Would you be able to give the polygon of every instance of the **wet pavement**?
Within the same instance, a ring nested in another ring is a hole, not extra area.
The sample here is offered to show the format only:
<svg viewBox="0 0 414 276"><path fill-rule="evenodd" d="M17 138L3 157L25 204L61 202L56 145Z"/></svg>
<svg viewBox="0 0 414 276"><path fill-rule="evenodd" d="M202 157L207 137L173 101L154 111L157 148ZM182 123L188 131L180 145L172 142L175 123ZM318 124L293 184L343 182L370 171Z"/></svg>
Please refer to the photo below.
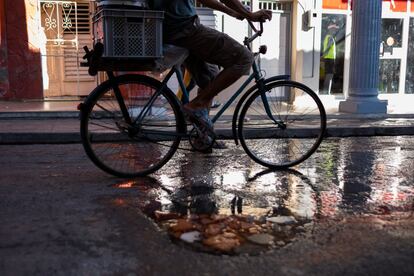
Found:
<svg viewBox="0 0 414 276"><path fill-rule="evenodd" d="M205 154L179 150L169 163L150 177L134 179L119 179L101 172L87 159L80 144L64 145L47 145L1 146L0 205L0 275L36 274L146 274L169 275L182 274L249 275L253 274L272 275L336 275L349 274L408 275L414 273L414 143L413 136L386 137L330 138L323 142L320 148L310 159L291 170L272 172L255 163L230 140L225 142L229 148Z"/></svg>

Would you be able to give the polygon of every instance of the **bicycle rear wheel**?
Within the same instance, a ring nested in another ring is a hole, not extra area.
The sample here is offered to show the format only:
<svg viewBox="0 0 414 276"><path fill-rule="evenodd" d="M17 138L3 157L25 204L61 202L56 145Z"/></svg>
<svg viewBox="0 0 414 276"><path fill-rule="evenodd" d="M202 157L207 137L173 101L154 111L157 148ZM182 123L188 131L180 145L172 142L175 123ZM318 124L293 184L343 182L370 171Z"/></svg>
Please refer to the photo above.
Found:
<svg viewBox="0 0 414 276"><path fill-rule="evenodd" d="M292 81L286 80L266 84L264 96L268 104L266 109L263 99L262 93L258 90L251 95L243 106L239 119L238 135L242 146L248 155L256 162L267 167L275 169L291 167L302 162L311 156L316 150L322 141L326 128L326 115L325 110L318 96L309 88L302 84Z"/></svg>
<svg viewBox="0 0 414 276"><path fill-rule="evenodd" d="M182 136L185 131L185 122L174 94L167 88L157 92L162 84L156 80L142 75L124 75L115 78L111 81L106 81L95 89L85 102L81 114L81 131L82 143L89 158L101 169L111 174L122 177L130 177L143 176L154 172L163 166L173 155L177 149ZM119 102L113 87L118 87L123 99L130 121L122 113ZM149 106L149 100L157 93L153 103Z"/></svg>

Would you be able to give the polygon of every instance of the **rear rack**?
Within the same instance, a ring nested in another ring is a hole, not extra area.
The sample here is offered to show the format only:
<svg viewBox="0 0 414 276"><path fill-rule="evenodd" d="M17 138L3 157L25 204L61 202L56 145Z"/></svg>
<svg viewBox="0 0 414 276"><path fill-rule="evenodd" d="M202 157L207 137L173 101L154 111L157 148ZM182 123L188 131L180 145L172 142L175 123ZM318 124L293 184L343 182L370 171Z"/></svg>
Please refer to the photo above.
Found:
<svg viewBox="0 0 414 276"><path fill-rule="evenodd" d="M155 62L153 58L125 57L102 57L103 53L103 47L104 47L102 43L96 43L93 50L91 50L86 46L83 47L85 54L82 58L87 61L79 63L81 67L89 67L88 71L89 75L93 76L97 75L98 71L153 71L155 67Z"/></svg>

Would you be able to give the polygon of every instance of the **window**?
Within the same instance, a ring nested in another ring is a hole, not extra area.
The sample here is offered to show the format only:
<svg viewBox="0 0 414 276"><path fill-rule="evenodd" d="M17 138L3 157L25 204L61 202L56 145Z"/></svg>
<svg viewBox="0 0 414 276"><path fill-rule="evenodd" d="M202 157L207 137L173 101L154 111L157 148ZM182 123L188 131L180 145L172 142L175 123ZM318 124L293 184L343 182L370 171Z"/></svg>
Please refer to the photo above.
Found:
<svg viewBox="0 0 414 276"><path fill-rule="evenodd" d="M381 59L380 62L380 77L379 92L383 94L393 94L398 93L399 89L400 70L401 60L399 59Z"/></svg>
<svg viewBox="0 0 414 276"><path fill-rule="evenodd" d="M263 9L277 11L290 11L292 6L291 3L282 2L266 1L263 1L259 2L259 9Z"/></svg>
<svg viewBox="0 0 414 276"><path fill-rule="evenodd" d="M382 26L382 32L381 36L383 45L385 48L389 48L402 47L402 41L403 23L403 19L394 19L384 18L386 19L382 19L381 28Z"/></svg>
<svg viewBox="0 0 414 276"><path fill-rule="evenodd" d="M85 2L78 2L76 5L76 10L74 4L66 5L62 5L62 15L64 27L64 34L73 34L77 32L79 34L88 34L91 32L90 17L90 8L89 3ZM71 24L65 24L65 22ZM76 24L77 21L77 26Z"/></svg>
<svg viewBox="0 0 414 276"><path fill-rule="evenodd" d="M251 1L249 0L244 0L246 1L241 1L241 3L245 6L250 7L251 5Z"/></svg>
<svg viewBox="0 0 414 276"><path fill-rule="evenodd" d="M399 93L399 83L401 66L401 62L402 58L395 49L403 47L402 46L403 19L399 18L383 18L381 22L382 27L381 36L380 55L382 58L380 61L380 72L379 79L380 77L379 89L380 93L390 94Z"/></svg>
<svg viewBox="0 0 414 276"><path fill-rule="evenodd" d="M406 81L405 88L405 93L410 94L414 94L414 18L410 18L409 33L409 35L407 61ZM414 4L413 2L412 5Z"/></svg>

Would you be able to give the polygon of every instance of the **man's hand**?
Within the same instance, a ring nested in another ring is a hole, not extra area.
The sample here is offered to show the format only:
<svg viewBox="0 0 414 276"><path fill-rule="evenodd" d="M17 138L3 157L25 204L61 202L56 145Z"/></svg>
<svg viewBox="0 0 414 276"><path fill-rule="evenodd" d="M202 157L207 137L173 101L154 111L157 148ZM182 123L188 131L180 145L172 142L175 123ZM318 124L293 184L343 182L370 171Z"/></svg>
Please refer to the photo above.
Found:
<svg viewBox="0 0 414 276"><path fill-rule="evenodd" d="M270 20L269 21L272 19L272 11L266 10L259 10L259 11L251 13L247 19L254 22L265 22L266 20Z"/></svg>
<svg viewBox="0 0 414 276"><path fill-rule="evenodd" d="M208 7L225 13L240 20L247 19L251 21L258 22L263 22L267 20L271 20L272 16L272 12L268 10L262 10L255 12L251 12L243 6L239 0L197 0L202 4Z"/></svg>

